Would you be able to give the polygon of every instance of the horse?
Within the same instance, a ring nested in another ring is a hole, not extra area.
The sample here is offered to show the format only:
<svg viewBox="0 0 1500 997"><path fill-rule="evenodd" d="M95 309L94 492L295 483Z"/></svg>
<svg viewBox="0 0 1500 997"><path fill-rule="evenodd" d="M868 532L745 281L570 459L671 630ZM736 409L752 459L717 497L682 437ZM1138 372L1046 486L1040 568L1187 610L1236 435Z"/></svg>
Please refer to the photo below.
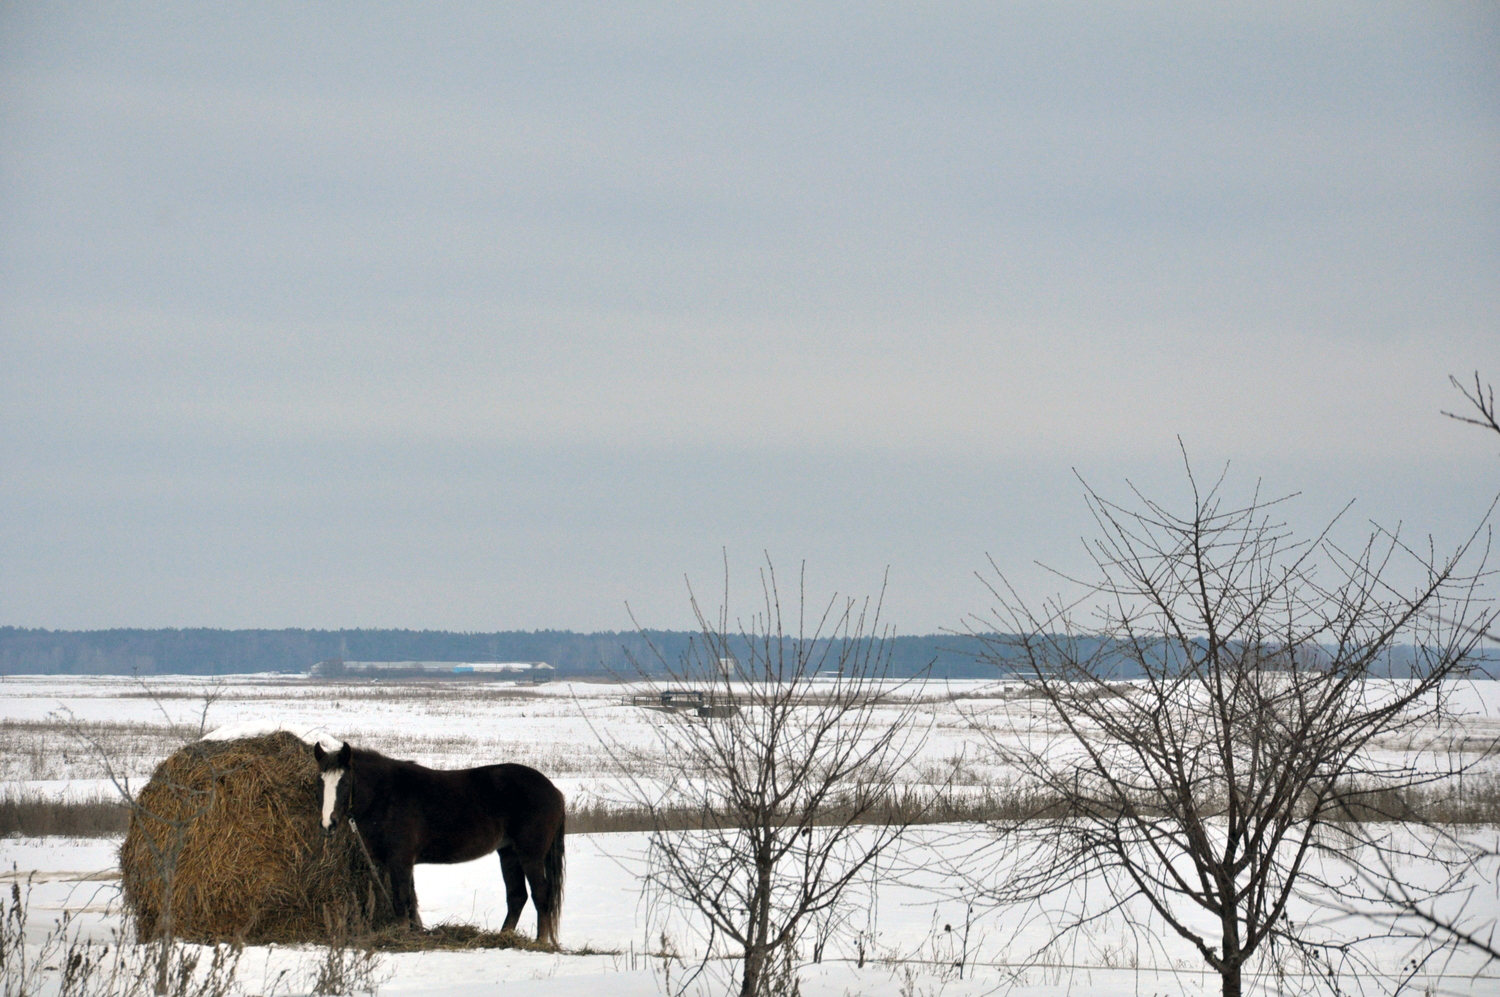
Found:
<svg viewBox="0 0 1500 997"><path fill-rule="evenodd" d="M521 764L499 764L459 770L436 770L343 743L338 751L328 752L318 743L313 748L323 784L322 827L328 836L346 816L378 871L389 883L396 918L420 928L412 868L417 863L454 863L470 861L492 851L498 851L508 908L502 932L516 929L529 892L537 915L537 941L556 946L565 871L565 803L563 795L544 774Z"/></svg>

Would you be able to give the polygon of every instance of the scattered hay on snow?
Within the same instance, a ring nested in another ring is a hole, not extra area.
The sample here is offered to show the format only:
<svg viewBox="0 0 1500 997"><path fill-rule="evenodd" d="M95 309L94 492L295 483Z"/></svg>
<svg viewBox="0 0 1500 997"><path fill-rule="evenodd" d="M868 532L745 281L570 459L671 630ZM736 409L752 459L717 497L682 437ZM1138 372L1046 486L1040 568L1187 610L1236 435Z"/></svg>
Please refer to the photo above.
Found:
<svg viewBox="0 0 1500 997"><path fill-rule="evenodd" d="M163 761L137 797L120 854L124 896L142 939L166 932L195 942L238 941L248 943L329 942L394 924L386 886L378 881L351 829L344 823L327 839L320 826L321 784L311 748L295 735L283 732L238 740L194 742ZM170 911L165 910L167 882L172 883Z"/></svg>
<svg viewBox="0 0 1500 997"><path fill-rule="evenodd" d="M515 949L535 952L556 953L563 950L512 931L500 932L485 929L474 925L449 922L429 928L415 929L399 926L370 934L360 939L360 945L375 951L388 952L411 952L436 950L461 951L488 949ZM572 954L589 954L586 952L576 952Z"/></svg>

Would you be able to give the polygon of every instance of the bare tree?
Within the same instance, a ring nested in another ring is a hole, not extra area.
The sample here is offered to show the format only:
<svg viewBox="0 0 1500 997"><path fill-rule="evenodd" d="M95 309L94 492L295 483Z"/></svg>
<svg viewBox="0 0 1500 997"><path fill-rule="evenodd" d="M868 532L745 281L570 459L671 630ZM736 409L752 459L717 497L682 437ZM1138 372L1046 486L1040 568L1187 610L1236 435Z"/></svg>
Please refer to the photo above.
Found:
<svg viewBox="0 0 1500 997"><path fill-rule="evenodd" d="M1445 939L1479 954L1489 962L1500 961L1500 943L1495 920L1471 912L1472 887L1455 887L1462 891L1463 901L1454 909L1439 910L1427 897L1414 895L1388 861L1382 861L1383 868L1366 877L1366 884L1405 917L1424 927L1434 938ZM1451 419L1500 433L1500 410L1497 410L1493 386L1483 383L1477 369L1473 375L1473 390L1455 376L1449 375L1450 383L1467 401L1473 414L1441 412ZM1495 849L1478 849L1471 857L1470 866L1460 870L1466 874L1474 866L1496 858ZM1481 631L1483 638L1493 643L1500 643L1500 632L1492 627Z"/></svg>
<svg viewBox="0 0 1500 997"><path fill-rule="evenodd" d="M824 933L836 929L856 889L859 875L900 837L913 812L897 806L898 778L926 735L915 715L914 685L892 677L888 630L880 629L880 601L831 598L820 614L806 615L805 589L800 584L794 619L785 618L773 568L762 570L760 611L732 629L726 604L712 621L691 601L701 631L682 660L636 663L648 692L644 701L665 714L654 750L644 751L609 742L633 799L652 819L648 885L653 904L703 917L709 928L701 974L721 937L738 953L738 992L745 997L788 992L795 988L795 953L800 934L811 924ZM639 774L660 767L664 756L668 768L653 780Z"/></svg>
<svg viewBox="0 0 1500 997"><path fill-rule="evenodd" d="M1465 762L1458 756L1391 750L1392 743L1439 742L1450 720L1445 695L1464 670L1493 611L1480 598L1484 551L1478 532L1448 557L1437 558L1378 528L1356 549L1343 549L1324 533L1301 542L1275 517L1280 500L1224 501L1223 478L1203 492L1188 468L1193 504L1181 515L1139 494L1128 508L1084 488L1101 536L1087 545L1095 570L1073 602L1054 599L1033 610L1001 578L992 588L997 608L980 626L991 662L1023 676L1043 714L1043 727L1029 731L976 723L997 759L1013 768L1038 802L1034 819L995 824L1006 858L1002 879L994 868L975 883L995 902L1032 905L1051 919L1055 944L1113 913L1140 928L1145 920L1187 941L1221 978L1224 997L1239 997L1246 969L1283 967L1291 956L1328 978L1350 942L1309 925L1305 912L1372 900L1362 886L1417 840L1390 821L1421 821L1418 800Z"/></svg>
<svg viewBox="0 0 1500 997"><path fill-rule="evenodd" d="M1493 386L1484 384L1477 370L1473 374L1474 382L1472 391L1454 376L1450 375L1450 382L1463 396L1469 404L1473 414L1456 413L1443 411L1443 415L1460 422L1491 430L1500 435L1500 410L1497 410ZM1492 643L1500 644L1500 629L1490 628L1482 635Z"/></svg>

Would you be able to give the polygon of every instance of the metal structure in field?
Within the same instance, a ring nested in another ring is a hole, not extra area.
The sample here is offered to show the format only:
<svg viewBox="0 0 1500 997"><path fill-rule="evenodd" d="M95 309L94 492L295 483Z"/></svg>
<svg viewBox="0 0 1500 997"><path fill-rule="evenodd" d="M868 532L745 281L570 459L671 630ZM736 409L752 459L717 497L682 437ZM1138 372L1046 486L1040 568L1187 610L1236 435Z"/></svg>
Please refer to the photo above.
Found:
<svg viewBox="0 0 1500 997"><path fill-rule="evenodd" d="M630 704L669 713L691 713L704 718L727 718L738 712L739 706L733 696L717 695L711 691L680 689L663 689L649 694L638 694L630 696Z"/></svg>

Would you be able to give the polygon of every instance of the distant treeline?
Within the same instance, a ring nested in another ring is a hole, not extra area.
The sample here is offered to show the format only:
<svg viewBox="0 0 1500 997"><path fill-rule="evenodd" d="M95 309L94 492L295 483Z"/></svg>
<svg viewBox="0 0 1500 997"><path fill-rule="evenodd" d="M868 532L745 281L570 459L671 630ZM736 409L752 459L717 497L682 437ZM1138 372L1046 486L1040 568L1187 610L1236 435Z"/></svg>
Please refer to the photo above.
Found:
<svg viewBox="0 0 1500 997"><path fill-rule="evenodd" d="M634 676L642 670L659 674L663 658L675 667L693 652L699 634L683 631L605 632L585 633L549 630L478 633L376 629L318 630L119 629L91 631L61 631L0 627L0 674L218 674L256 672L305 672L316 662L337 658L354 661L444 661L477 662L546 661L562 676ZM893 637L886 646L894 676L911 676L930 666L935 679L1001 677L1001 670L980 658L984 644L968 634ZM1397 646L1376 673L1406 675L1415 659L1413 649ZM1126 654L1115 654L1107 673L1125 680L1141 674ZM1481 653L1480 671L1490 678L1500 671L1500 649L1490 647ZM1098 653L1100 645L1085 639L1074 642L1075 654ZM747 648L738 645L732 652L742 661L752 660Z"/></svg>
<svg viewBox="0 0 1500 997"><path fill-rule="evenodd" d="M321 630L118 629L90 631L61 631L0 627L0 674L218 674L256 672L304 672L317 662L334 658L363 661L546 661L561 675L635 675L637 663L651 672L659 671L658 656L676 665L700 635L683 631L608 632L512 631L489 633L371 629ZM894 638L888 646L894 674L913 675L931 663L935 678L968 678L994 676L997 669L976 659L980 641L968 636L929 635Z"/></svg>

